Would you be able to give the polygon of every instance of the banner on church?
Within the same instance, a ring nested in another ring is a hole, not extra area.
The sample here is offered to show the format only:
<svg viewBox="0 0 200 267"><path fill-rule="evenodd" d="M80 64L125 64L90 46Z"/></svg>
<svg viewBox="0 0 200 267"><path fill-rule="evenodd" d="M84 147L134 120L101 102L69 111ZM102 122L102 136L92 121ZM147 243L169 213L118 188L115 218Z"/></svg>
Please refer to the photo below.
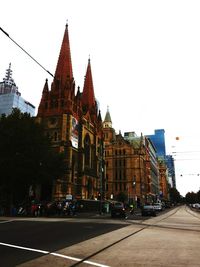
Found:
<svg viewBox="0 0 200 267"><path fill-rule="evenodd" d="M72 117L72 125L71 138L72 146L76 148L78 148L78 120L76 118Z"/></svg>

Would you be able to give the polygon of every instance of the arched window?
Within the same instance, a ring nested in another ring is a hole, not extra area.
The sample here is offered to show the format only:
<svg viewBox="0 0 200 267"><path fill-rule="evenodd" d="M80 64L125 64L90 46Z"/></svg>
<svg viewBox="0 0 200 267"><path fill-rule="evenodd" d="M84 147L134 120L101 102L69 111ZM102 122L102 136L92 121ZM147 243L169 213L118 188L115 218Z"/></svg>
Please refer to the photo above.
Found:
<svg viewBox="0 0 200 267"><path fill-rule="evenodd" d="M54 141L57 141L58 139L58 133L56 132L54 132Z"/></svg>
<svg viewBox="0 0 200 267"><path fill-rule="evenodd" d="M85 166L90 167L90 161L91 155L90 157L91 151L91 144L89 135L88 134L85 136L84 143L85 159Z"/></svg>
<svg viewBox="0 0 200 267"><path fill-rule="evenodd" d="M61 107L64 107L64 100L61 100Z"/></svg>

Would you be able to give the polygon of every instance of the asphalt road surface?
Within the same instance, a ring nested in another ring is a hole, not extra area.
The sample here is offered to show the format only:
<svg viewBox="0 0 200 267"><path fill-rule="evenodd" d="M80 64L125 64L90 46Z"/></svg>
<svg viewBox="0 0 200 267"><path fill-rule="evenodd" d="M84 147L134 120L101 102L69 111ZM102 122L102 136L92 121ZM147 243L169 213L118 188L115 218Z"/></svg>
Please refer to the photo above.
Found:
<svg viewBox="0 0 200 267"><path fill-rule="evenodd" d="M108 218L103 219L82 219L78 218L70 219L44 219L36 218L19 221L0 221L0 267L6 267L11 266L32 267L89 266L97 266L101 267L112 266L127 266L134 267L149 266L176 267L188 266L193 267L200 266L200 213L195 213L185 206L181 206L155 217L145 220L112 220Z"/></svg>
<svg viewBox="0 0 200 267"><path fill-rule="evenodd" d="M45 254L51 253L95 237L125 226L124 222L117 222L104 223L104 220L90 220L74 218L74 219L29 218L21 218L15 219L9 218L11 219L0 221L0 267L7 267L16 266L22 263L32 260Z"/></svg>

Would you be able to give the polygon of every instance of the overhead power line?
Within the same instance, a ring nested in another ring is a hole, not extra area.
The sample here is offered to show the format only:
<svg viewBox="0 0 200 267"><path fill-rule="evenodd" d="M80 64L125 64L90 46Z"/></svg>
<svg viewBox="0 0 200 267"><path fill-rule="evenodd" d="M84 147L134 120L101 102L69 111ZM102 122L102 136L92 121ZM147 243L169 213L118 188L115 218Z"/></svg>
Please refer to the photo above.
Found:
<svg viewBox="0 0 200 267"><path fill-rule="evenodd" d="M12 42L16 45L24 52L34 61L44 70L50 75L54 78L54 75L45 68L34 58L21 46L9 36L9 34L0 27L0 29Z"/></svg>
<svg viewBox="0 0 200 267"><path fill-rule="evenodd" d="M180 174L181 177L185 175L188 176L200 176L200 174L198 173L190 173L186 174Z"/></svg>
<svg viewBox="0 0 200 267"><path fill-rule="evenodd" d="M187 160L195 161L195 160L199 161L200 159L200 158L188 158L184 159L174 159L174 161L186 161L184 160L188 161Z"/></svg>
<svg viewBox="0 0 200 267"><path fill-rule="evenodd" d="M200 151L173 151L172 153L174 154L185 153L200 153Z"/></svg>

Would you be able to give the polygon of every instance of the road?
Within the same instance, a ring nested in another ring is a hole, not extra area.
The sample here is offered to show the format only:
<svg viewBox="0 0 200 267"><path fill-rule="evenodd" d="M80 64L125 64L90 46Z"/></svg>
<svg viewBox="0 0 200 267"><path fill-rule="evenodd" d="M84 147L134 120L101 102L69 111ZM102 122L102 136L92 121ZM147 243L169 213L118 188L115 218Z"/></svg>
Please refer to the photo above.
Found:
<svg viewBox="0 0 200 267"><path fill-rule="evenodd" d="M131 219L123 220L111 220L110 218L98 219L85 219L81 218L61 219L30 218L19 220L10 221L10 220L0 222L0 266L5 267L17 266L24 267L36 267L45 266L49 267L72 266L97 266L101 267L112 266L149 266L176 267L189 266L191 267L200 266L200 255L199 251L200 243L200 213L195 213L185 206L181 206L155 217L145 220L135 220Z"/></svg>

